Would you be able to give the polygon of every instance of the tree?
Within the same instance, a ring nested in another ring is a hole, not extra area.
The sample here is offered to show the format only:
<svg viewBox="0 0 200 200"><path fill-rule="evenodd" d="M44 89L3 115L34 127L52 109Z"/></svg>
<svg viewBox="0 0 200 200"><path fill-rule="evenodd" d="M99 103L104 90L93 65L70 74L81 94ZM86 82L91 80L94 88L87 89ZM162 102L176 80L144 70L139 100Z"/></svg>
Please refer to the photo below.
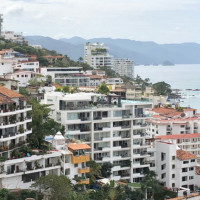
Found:
<svg viewBox="0 0 200 200"><path fill-rule="evenodd" d="M65 176L64 175L58 176L54 174L50 174L52 175L43 176L36 180L36 182L30 186L37 190L42 192L45 196L45 194L49 194L51 200L71 200L72 190L72 186L70 180Z"/></svg>
<svg viewBox="0 0 200 200"><path fill-rule="evenodd" d="M99 93L108 95L110 91L108 87L105 83L103 83L99 86L98 91Z"/></svg>
<svg viewBox="0 0 200 200"><path fill-rule="evenodd" d="M69 87L71 86L64 86L62 90L64 93L70 93L71 88Z"/></svg>
<svg viewBox="0 0 200 200"><path fill-rule="evenodd" d="M155 89L157 94L160 95L167 95L171 94L172 90L171 91L171 86L163 81L164 82L158 82L154 84L153 85L153 89Z"/></svg>
<svg viewBox="0 0 200 200"><path fill-rule="evenodd" d="M27 90L25 90L27 89L23 87L19 87L19 93L25 96L29 96L29 94Z"/></svg>
<svg viewBox="0 0 200 200"><path fill-rule="evenodd" d="M78 62L83 62L83 58L81 57L79 57L78 60Z"/></svg>
<svg viewBox="0 0 200 200"><path fill-rule="evenodd" d="M156 178L156 173L154 171L150 171L148 168L145 172L145 176L141 183L141 186L142 190L147 192L147 197L155 196L153 195L156 193L158 193L162 191L162 187L158 180Z"/></svg>
<svg viewBox="0 0 200 200"><path fill-rule="evenodd" d="M52 76L51 75L47 75L46 77L46 81L49 83L52 83Z"/></svg>
<svg viewBox="0 0 200 200"><path fill-rule="evenodd" d="M89 160L91 161L87 162L87 166L90 167L90 171L87 175L90 180L91 185L92 184L95 184L96 180L96 176L97 177L101 175L101 170L100 172L101 168L101 165L97 163L93 160Z"/></svg>
<svg viewBox="0 0 200 200"><path fill-rule="evenodd" d="M111 163L107 162L105 163L103 163L101 167L101 175L105 178L109 178L112 173L111 174L111 170L113 166Z"/></svg>
<svg viewBox="0 0 200 200"><path fill-rule="evenodd" d="M38 102L37 101L32 99L29 103L32 105L32 113L31 111L32 117L32 121L31 125L32 129L32 134L30 134L28 139L29 139L30 144L32 147L41 149L43 147L45 135L46 136L50 134L56 134L56 132L61 131L63 134L64 132L64 126L62 126L49 117L50 109L48 105L43 105Z"/></svg>

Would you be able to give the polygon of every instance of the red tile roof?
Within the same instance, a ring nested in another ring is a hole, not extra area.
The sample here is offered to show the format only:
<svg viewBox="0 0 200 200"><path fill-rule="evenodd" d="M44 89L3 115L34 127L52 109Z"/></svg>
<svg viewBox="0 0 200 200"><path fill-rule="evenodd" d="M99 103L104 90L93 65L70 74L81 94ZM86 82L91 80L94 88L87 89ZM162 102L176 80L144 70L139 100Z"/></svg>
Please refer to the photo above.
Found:
<svg viewBox="0 0 200 200"><path fill-rule="evenodd" d="M186 160L195 159L198 157L188 152L181 149L180 149L176 151L176 155L179 160Z"/></svg>
<svg viewBox="0 0 200 200"><path fill-rule="evenodd" d="M9 98L4 96L0 94L0 104L5 104L16 103L14 101Z"/></svg>
<svg viewBox="0 0 200 200"><path fill-rule="evenodd" d="M6 88L2 86L0 86L0 94L7 97L12 98L19 98L24 97L24 96L18 93Z"/></svg>
<svg viewBox="0 0 200 200"><path fill-rule="evenodd" d="M188 134L181 134L169 135L155 136L155 139L160 139L162 140L175 139L173 140L178 139L183 139L196 138L200 138L200 133L192 133Z"/></svg>
<svg viewBox="0 0 200 200"><path fill-rule="evenodd" d="M180 112L173 108L166 108L163 107L159 108L153 108L152 111L159 114L166 115L170 117L178 116L181 115L182 112Z"/></svg>
<svg viewBox="0 0 200 200"><path fill-rule="evenodd" d="M90 149L92 148L88 145L84 143L72 143L67 145L69 149L74 150L88 149Z"/></svg>

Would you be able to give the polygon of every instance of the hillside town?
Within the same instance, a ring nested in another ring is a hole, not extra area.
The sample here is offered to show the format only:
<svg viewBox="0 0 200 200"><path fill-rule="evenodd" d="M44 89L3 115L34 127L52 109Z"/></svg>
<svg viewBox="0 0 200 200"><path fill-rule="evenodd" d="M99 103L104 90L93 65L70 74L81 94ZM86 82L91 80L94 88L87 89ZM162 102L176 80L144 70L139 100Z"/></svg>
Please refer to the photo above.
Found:
<svg viewBox="0 0 200 200"><path fill-rule="evenodd" d="M15 190L28 190L42 178L52 175L67 177L73 185L80 186L82 191L89 193L102 187L114 184L113 188L118 187L128 187L138 200L156 198L156 187L160 187L165 199L184 199L186 195L191 200L200 199L198 192L200 187L199 179L200 175L200 115L195 108L181 107L169 84L162 82L152 84L148 78L144 80L134 73L134 61L127 58L116 58L109 53L109 47L102 43L86 43L84 47L84 57L74 62L66 55L45 49L40 45L29 45L22 33L1 30L4 16L0 15L0 189ZM52 199L44 193L44 199ZM101 173L94 174L98 167ZM149 176L153 181L147 183ZM142 197L137 196L139 190ZM134 197L128 197L125 199L134 199Z"/></svg>

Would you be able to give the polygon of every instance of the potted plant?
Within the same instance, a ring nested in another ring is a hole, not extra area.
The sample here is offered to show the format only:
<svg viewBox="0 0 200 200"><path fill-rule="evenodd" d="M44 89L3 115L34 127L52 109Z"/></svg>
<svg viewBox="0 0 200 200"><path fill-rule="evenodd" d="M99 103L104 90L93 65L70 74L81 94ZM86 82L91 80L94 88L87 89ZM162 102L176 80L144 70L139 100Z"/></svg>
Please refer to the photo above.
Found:
<svg viewBox="0 0 200 200"><path fill-rule="evenodd" d="M20 125L19 130L20 133L23 133L24 131L24 129L22 125Z"/></svg>

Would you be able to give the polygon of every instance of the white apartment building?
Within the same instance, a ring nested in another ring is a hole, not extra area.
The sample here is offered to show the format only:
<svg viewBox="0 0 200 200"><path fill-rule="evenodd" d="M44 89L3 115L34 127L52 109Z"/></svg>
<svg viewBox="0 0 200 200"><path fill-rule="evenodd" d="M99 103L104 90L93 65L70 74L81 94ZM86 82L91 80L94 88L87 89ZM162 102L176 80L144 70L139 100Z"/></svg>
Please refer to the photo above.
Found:
<svg viewBox="0 0 200 200"><path fill-rule="evenodd" d="M91 146L91 156L96 162L101 164L107 162L111 162L113 165L111 179L116 180L124 179L133 182L139 182L144 176L144 168L149 168L149 164L146 163L146 159L150 156L147 153L147 148L150 147L148 142L145 141L149 137L146 133L146 126L145 119L149 118L145 110L152 107L152 103L147 103L136 101L137 102L132 101L120 100L120 98L114 95L112 96L107 96L95 93L86 93L64 94L61 92L48 92L44 94L44 100L40 103L45 104L49 104L51 109L51 117L58 122L65 126L66 130L66 137L72 139L82 140Z"/></svg>
<svg viewBox="0 0 200 200"><path fill-rule="evenodd" d="M82 67L59 67L61 68L56 67L52 67L44 68L44 67L40 69L40 73L45 76L49 75L52 77L52 81L56 83L58 83L63 86L70 86L74 87L83 86L89 86L90 82L90 78L86 75L82 74L81 69L82 71Z"/></svg>
<svg viewBox="0 0 200 200"><path fill-rule="evenodd" d="M19 43L21 44L28 43L23 36L23 34L21 33L16 33L13 31L6 31L2 32L2 37L7 40L9 40L13 42Z"/></svg>
<svg viewBox="0 0 200 200"><path fill-rule="evenodd" d="M6 74L5 78L14 80L18 81L19 88L20 87L27 87L28 84L31 79L35 77L38 77L38 79L40 79L42 78L39 78L39 76L40 75L32 71L16 70L18 71L13 72L15 73L10 73Z"/></svg>
<svg viewBox="0 0 200 200"><path fill-rule="evenodd" d="M39 73L40 70L39 61L19 61L14 67L15 70L21 70L30 71L34 72Z"/></svg>
<svg viewBox="0 0 200 200"><path fill-rule="evenodd" d="M85 44L84 49L84 62L88 64L95 69L99 68L97 67L105 66L111 68L113 67L113 58L110 54L109 56L108 47L104 46L106 45L102 43L89 43L89 42Z"/></svg>
<svg viewBox="0 0 200 200"><path fill-rule="evenodd" d="M12 90L16 92L18 92L19 88L18 85L18 81L16 80L11 79L7 79L3 77L0 76L0 85L1 85L7 88L8 89Z"/></svg>
<svg viewBox="0 0 200 200"><path fill-rule="evenodd" d="M160 108L156 108L152 109L151 113L153 114L153 118L151 118L148 122L149 126L148 131L148 133L152 135L152 137L159 135L166 135L185 134L200 133L200 119L199 114L196 113L196 109L188 108L184 109L183 112L177 111L176 109L172 108L166 108L162 107Z"/></svg>
<svg viewBox="0 0 200 200"><path fill-rule="evenodd" d="M156 142L155 143L155 155L156 165L155 165L157 176L158 174L158 179L165 187L172 188L176 189L177 187L180 191L181 188L186 188L191 190L194 191L196 183L196 180L197 176L195 172L195 168L197 164L197 157L194 155L186 151L181 149L175 144L167 142L158 141Z"/></svg>
<svg viewBox="0 0 200 200"><path fill-rule="evenodd" d="M26 145L28 145L27 136L33 132L28 125L32 120L28 113L32 108L26 104L26 98L19 94L0 85L0 187L10 189L28 189L35 180L41 176L44 176L50 174L65 175L69 177L74 184L89 184L89 180L85 175L91 170L86 166L86 162L90 160L90 156L89 152L91 147L86 144L79 142L78 144L68 140L65 144L65 139L60 132L56 134L51 142L52 148L45 153L37 149L33 149L34 155L30 152L28 153L24 150Z"/></svg>
<svg viewBox="0 0 200 200"><path fill-rule="evenodd" d="M7 74L8 73L13 73L14 71L14 67L17 62L16 60L10 59L1 59L0 57L0 75L3 76Z"/></svg>
<svg viewBox="0 0 200 200"><path fill-rule="evenodd" d="M119 58L115 58L114 61L113 70L121 76L126 76L132 78L134 78L134 61L132 60Z"/></svg>
<svg viewBox="0 0 200 200"><path fill-rule="evenodd" d="M193 133L191 134L181 134L169 135L165 135L155 136L155 139L158 141L170 142L171 143L176 144L179 148L189 152L190 153L197 156L198 162L200 161L200 133Z"/></svg>
<svg viewBox="0 0 200 200"><path fill-rule="evenodd" d="M106 80L106 84L112 85L116 85L123 84L123 80L120 78L107 78Z"/></svg>

